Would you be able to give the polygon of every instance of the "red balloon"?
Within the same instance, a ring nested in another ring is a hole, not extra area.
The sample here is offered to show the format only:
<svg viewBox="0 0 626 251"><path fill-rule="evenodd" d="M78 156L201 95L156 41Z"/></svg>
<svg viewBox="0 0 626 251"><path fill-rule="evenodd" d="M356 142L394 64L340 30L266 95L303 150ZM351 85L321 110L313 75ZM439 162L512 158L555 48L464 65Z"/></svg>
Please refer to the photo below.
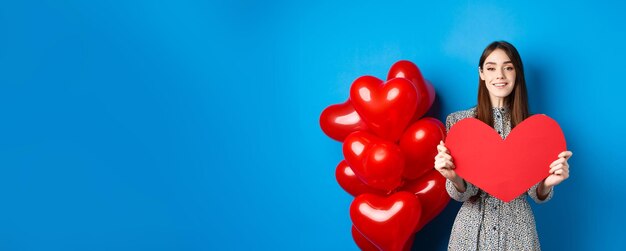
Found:
<svg viewBox="0 0 626 251"><path fill-rule="evenodd" d="M371 193L383 195L387 193L382 190L375 189L368 186L359 179L344 159L337 165L335 174L337 181L342 188L347 192L353 196L357 196L364 193Z"/></svg>
<svg viewBox="0 0 626 251"><path fill-rule="evenodd" d="M418 224L421 216L421 206L419 201L413 193L401 191L393 194L387 198L372 194L362 194L355 198L350 207L350 214L353 224L360 233L381 250L388 251L402 251L413 236L415 232L414 231Z"/></svg>
<svg viewBox="0 0 626 251"><path fill-rule="evenodd" d="M402 184L402 175L405 163L404 157L399 147L390 142L366 132L358 131L349 135L345 140L343 144L343 151L345 159L358 178L364 183L373 188L390 192Z"/></svg>
<svg viewBox="0 0 626 251"><path fill-rule="evenodd" d="M361 234L353 225L351 230L353 239L356 245L363 251L379 251L378 247L377 247Z"/></svg>
<svg viewBox="0 0 626 251"><path fill-rule="evenodd" d="M440 173L435 170L431 170L425 175L419 179L405 184L400 190L413 193L418 197L422 207L422 212L419 224L415 230L417 233L425 225L438 215L447 205L450 200L450 198L445 188L446 180Z"/></svg>
<svg viewBox="0 0 626 251"><path fill-rule="evenodd" d="M377 247L361 234L353 224L352 229L352 235L356 245L363 251L379 251L379 248ZM411 235L411 236L405 245L403 250L406 251L411 251L414 240L414 235Z"/></svg>
<svg viewBox="0 0 626 251"><path fill-rule="evenodd" d="M427 117L419 120L411 125L405 132L400 139L399 145L406 159L406 164L403 175L406 179L416 179L430 170L432 170L434 166L434 158L437 154L437 146L441 140L445 140L445 127L442 122L433 118Z"/></svg>
<svg viewBox="0 0 626 251"><path fill-rule="evenodd" d="M416 88L417 92L417 100L418 102L416 110L413 117L413 121L414 121L420 118L429 110L433 103L435 98L435 92L433 87L431 83L424 79L418 67L413 63L406 60L402 60L395 63L390 69L388 73L387 79L389 80L395 78L405 78L411 81Z"/></svg>
<svg viewBox="0 0 626 251"><path fill-rule="evenodd" d="M415 235L415 231L409 238L405 244L403 251L410 251L412 250L413 242L414 244Z"/></svg>
<svg viewBox="0 0 626 251"><path fill-rule="evenodd" d="M356 111L350 102L350 100L348 100L341 104L336 104L326 107L320 116L320 125L324 133L331 138L341 142L352 132L360 130L367 130L367 126Z"/></svg>
<svg viewBox="0 0 626 251"><path fill-rule="evenodd" d="M391 141L396 142L404 130L410 122L417 107L417 90L409 80L402 78L391 79L386 82L371 76L364 76L355 80L352 85L350 91L350 99L355 109L365 122L370 130L378 136Z"/></svg>

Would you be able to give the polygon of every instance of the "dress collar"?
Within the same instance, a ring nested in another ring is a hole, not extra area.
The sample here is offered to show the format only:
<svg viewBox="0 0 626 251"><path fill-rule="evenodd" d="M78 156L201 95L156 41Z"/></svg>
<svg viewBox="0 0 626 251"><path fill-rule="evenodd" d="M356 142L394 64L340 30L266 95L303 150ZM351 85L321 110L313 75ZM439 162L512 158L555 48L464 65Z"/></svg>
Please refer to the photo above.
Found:
<svg viewBox="0 0 626 251"><path fill-rule="evenodd" d="M502 107L492 107L492 112L498 112L504 114L508 113L509 111L509 110L508 106L504 106Z"/></svg>

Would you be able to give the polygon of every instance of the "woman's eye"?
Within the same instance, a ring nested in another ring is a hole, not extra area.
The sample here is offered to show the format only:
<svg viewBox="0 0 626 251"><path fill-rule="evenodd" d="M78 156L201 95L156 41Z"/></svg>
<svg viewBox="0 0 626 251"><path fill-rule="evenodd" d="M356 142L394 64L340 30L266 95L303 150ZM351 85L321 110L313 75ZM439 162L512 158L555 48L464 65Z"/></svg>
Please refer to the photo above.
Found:
<svg viewBox="0 0 626 251"><path fill-rule="evenodd" d="M494 71L495 69L496 68L488 67L487 70L490 71Z"/></svg>
<svg viewBox="0 0 626 251"><path fill-rule="evenodd" d="M510 71L514 70L514 67L508 66L510 67L506 67L504 68L508 71Z"/></svg>

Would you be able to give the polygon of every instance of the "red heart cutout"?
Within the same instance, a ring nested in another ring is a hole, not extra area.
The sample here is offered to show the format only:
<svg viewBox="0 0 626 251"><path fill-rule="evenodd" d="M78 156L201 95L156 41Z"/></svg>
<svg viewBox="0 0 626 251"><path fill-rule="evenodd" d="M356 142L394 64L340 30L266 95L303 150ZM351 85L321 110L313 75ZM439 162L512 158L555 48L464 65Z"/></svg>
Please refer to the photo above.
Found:
<svg viewBox="0 0 626 251"><path fill-rule="evenodd" d="M414 231L420 219L421 211L421 206L419 201L414 194L402 191L393 194L387 198L372 194L362 194L355 198L350 207L350 214L353 224L360 233L381 250L390 251L401 251L413 237Z"/></svg>
<svg viewBox="0 0 626 251"><path fill-rule="evenodd" d="M415 230L415 232L420 231L423 227L425 225L437 216L447 205L450 200L450 198L446 190L446 179L438 171L431 169L430 171L419 179L405 184L400 190L414 193L418 198L422 207L422 212L419 224Z"/></svg>
<svg viewBox="0 0 626 251"><path fill-rule="evenodd" d="M398 187L402 181L402 175L404 167L404 158L401 151L398 146L390 142L366 132L358 131L349 135L345 140L343 146L343 151L345 159L356 175L360 180L372 188L379 189L389 192Z"/></svg>
<svg viewBox="0 0 626 251"><path fill-rule="evenodd" d="M360 130L367 131L367 126L356 111L349 100L341 104L336 104L326 107L320 116L320 125L324 133L331 138L341 142L352 132Z"/></svg>
<svg viewBox="0 0 626 251"><path fill-rule="evenodd" d="M402 78L395 78L385 82L377 78L370 76L364 76L355 80L352 85L350 91L350 99L355 109L365 122L370 130L378 136L391 141L396 142L410 122L417 107L417 90L409 80Z"/></svg>
<svg viewBox="0 0 626 251"><path fill-rule="evenodd" d="M437 146L441 140L445 139L445 127L442 122L436 119L427 117L428 118L423 118L412 124L404 133L400 139L399 146L405 157L406 161L403 176L408 179L416 179L433 169L434 164L433 163L434 158L437 154Z"/></svg>
<svg viewBox="0 0 626 251"><path fill-rule="evenodd" d="M347 192L353 196L357 196L364 193L372 193L376 194L385 195L386 193L385 191L372 188L368 186L359 179L344 159L337 165L335 175L337 181L342 188Z"/></svg>
<svg viewBox="0 0 626 251"><path fill-rule="evenodd" d="M566 150L566 142L562 131L557 122L545 115L533 115L520 123L511 131L505 140L491 127L476 118L469 118L459 121L450 129L446 141L446 145L454 160L456 173L467 181L475 185L484 191L506 202L511 201L545 178L549 175L549 166L561 152Z"/></svg>
<svg viewBox="0 0 626 251"><path fill-rule="evenodd" d="M424 79L417 65L407 60L402 60L393 64L388 73L387 79L390 80L394 78L404 78L410 80L415 87L416 87L418 104L415 112L412 121L416 121L422 117L430 108L434 102L435 96L434 88L430 82Z"/></svg>

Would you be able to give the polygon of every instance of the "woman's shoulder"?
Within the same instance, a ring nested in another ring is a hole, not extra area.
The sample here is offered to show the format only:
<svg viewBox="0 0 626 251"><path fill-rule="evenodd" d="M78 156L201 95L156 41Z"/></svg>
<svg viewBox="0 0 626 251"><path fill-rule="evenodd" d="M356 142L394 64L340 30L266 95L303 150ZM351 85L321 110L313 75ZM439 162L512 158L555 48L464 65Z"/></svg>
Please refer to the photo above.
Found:
<svg viewBox="0 0 626 251"><path fill-rule="evenodd" d="M465 110L457 111L452 113L447 116L446 121L446 127L448 131L456 122L457 122L463 119L476 117L476 107L472 107L472 108Z"/></svg>
<svg viewBox="0 0 626 251"><path fill-rule="evenodd" d="M448 115L446 120L455 120L457 121L466 118L472 117L476 117L476 107L472 107L472 108L465 110L457 111L452 113Z"/></svg>

